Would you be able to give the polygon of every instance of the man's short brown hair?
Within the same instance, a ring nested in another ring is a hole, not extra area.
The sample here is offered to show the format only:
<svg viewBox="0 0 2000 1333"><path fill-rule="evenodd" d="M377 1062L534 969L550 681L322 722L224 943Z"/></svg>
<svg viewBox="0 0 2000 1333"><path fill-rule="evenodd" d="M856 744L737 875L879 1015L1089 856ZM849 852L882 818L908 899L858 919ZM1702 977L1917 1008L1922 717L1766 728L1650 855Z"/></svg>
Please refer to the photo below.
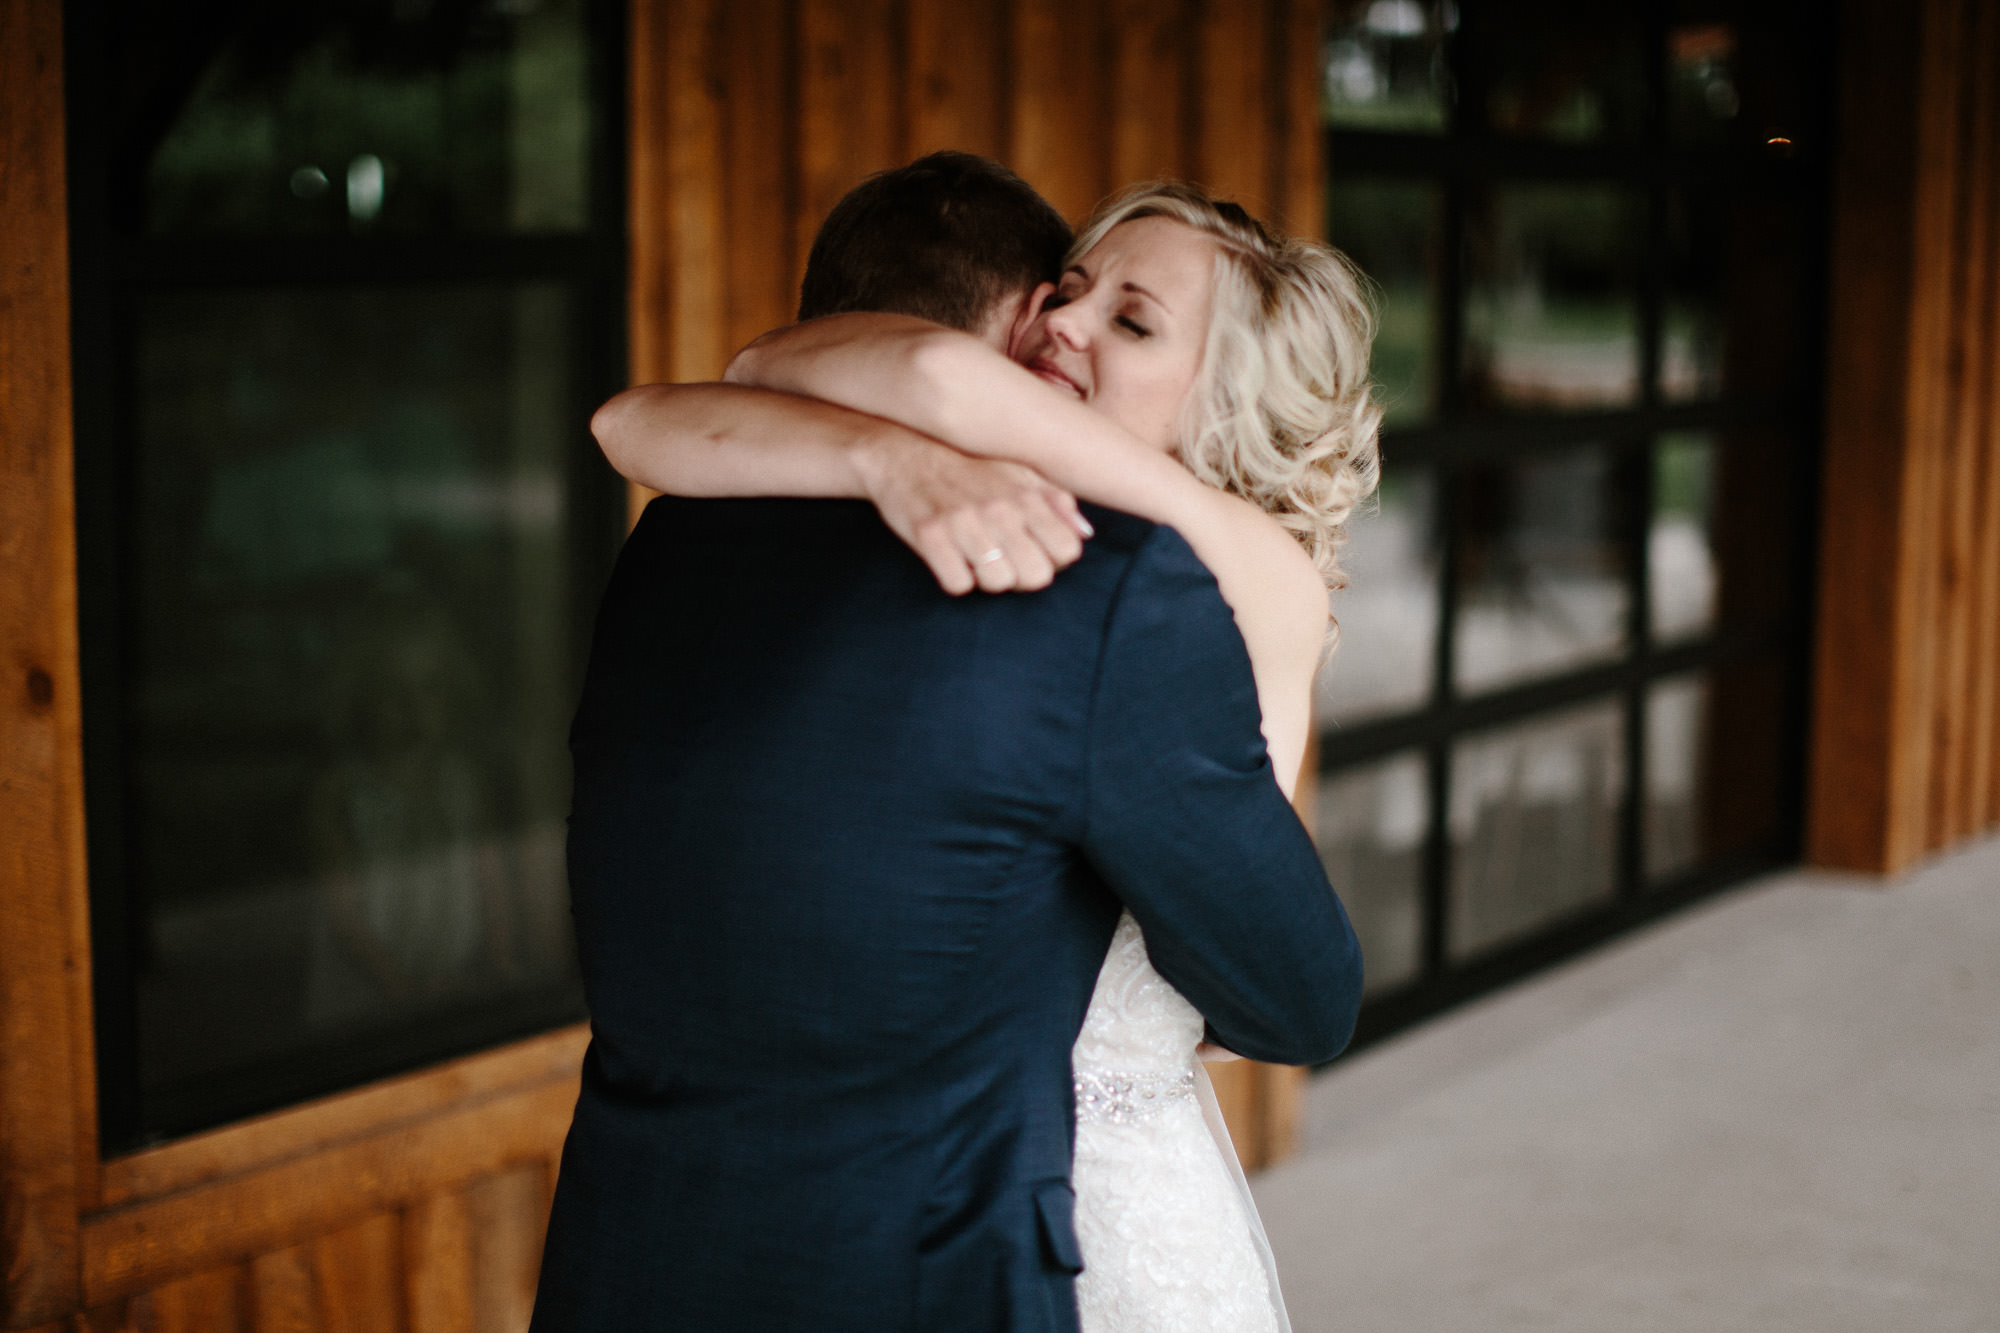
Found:
<svg viewBox="0 0 2000 1333"><path fill-rule="evenodd" d="M907 314L966 331L979 331L996 300L1057 277L1073 233L1051 205L1006 166L972 154L944 150L871 177L844 196L829 213L811 247L801 291L799 319L859 311Z"/></svg>

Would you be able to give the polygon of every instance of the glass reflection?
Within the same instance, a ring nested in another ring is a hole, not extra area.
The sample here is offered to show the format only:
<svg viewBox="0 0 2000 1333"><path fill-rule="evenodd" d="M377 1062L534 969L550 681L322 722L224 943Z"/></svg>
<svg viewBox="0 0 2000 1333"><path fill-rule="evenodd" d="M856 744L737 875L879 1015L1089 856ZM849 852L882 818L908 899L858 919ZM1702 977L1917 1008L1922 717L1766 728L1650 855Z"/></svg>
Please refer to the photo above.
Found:
<svg viewBox="0 0 2000 1333"><path fill-rule="evenodd" d="M1710 436L1700 433L1663 434L1654 451L1654 502L1648 541L1648 575L1651 634L1656 641L1670 642L1700 635L1714 626L1717 594L1717 568L1711 530L1711 500L1715 447Z"/></svg>
<svg viewBox="0 0 2000 1333"><path fill-rule="evenodd" d="M1425 765L1420 755L1405 754L1380 762L1343 770L1320 778L1315 808L1315 839L1330 880L1348 911L1362 944L1368 991L1388 989L1416 978L1421 965L1423 849L1431 817Z"/></svg>
<svg viewBox="0 0 2000 1333"><path fill-rule="evenodd" d="M1332 184L1328 193L1328 232L1331 242L1353 258L1377 287L1378 324L1371 365L1388 426L1428 420L1436 409L1442 190L1434 184L1342 179Z"/></svg>
<svg viewBox="0 0 2000 1333"><path fill-rule="evenodd" d="M1446 128L1452 97L1445 43L1457 24L1457 8L1450 0L1334 0L1323 57L1323 115L1327 124L1343 129L1440 133Z"/></svg>
<svg viewBox="0 0 2000 1333"><path fill-rule="evenodd" d="M1742 109L1738 63L1738 44L1736 26L1727 22L1700 22L1677 25L1667 33L1667 122L1670 141L1681 147L1705 147L1724 142Z"/></svg>
<svg viewBox="0 0 2000 1333"><path fill-rule="evenodd" d="M1512 408L1571 409L1623 406L1636 402L1640 383L1639 309L1636 291L1641 213L1635 194L1618 186L1564 185L1502 185L1477 198L1467 217L1467 263L1465 381L1470 405Z"/></svg>
<svg viewBox="0 0 2000 1333"><path fill-rule="evenodd" d="M1488 125L1498 133L1574 142L1635 140L1643 128L1645 103L1644 42L1640 6L1598 3L1594 0L1510 0L1506 3L1468 6L1465 41L1470 57L1484 65L1485 98L1482 109Z"/></svg>
<svg viewBox="0 0 2000 1333"><path fill-rule="evenodd" d="M1439 557L1435 512L1436 478L1427 470L1388 470L1379 489L1377 509L1350 521L1351 541L1341 555L1350 586L1333 595L1333 610L1341 630L1337 650L1322 669L1316 681L1316 710L1321 727L1335 728L1422 706L1432 695L1439 609Z"/></svg>
<svg viewBox="0 0 2000 1333"><path fill-rule="evenodd" d="M1454 490L1459 611L1454 649L1454 681L1461 692L1484 690L1618 656L1626 646L1629 609L1623 495L1611 457L1602 448L1586 447L1532 456L1513 462L1483 462L1463 468Z"/></svg>
<svg viewBox="0 0 2000 1333"><path fill-rule="evenodd" d="M1611 700L1553 714L1463 740L1453 748L1449 818L1452 846L1449 934L1452 954L1461 957L1500 943L1615 893L1619 807L1623 796L1626 766L1621 707Z"/></svg>
<svg viewBox="0 0 2000 1333"><path fill-rule="evenodd" d="M238 1078L266 1105L399 1056L391 1037L419 1019L463 1043L471 1028L545 1023L569 1013L572 967L561 852L568 774L563 734L572 699L570 489L572 308L563 287L535 284L506 288L280 290L156 295L140 308L127 720L130 844L147 940L138 979L141 1086L150 1125L171 1129L184 1114L215 1118ZM339 1042L360 1043L343 1064L325 1056ZM530 1018L505 1004L543 995Z"/></svg>
<svg viewBox="0 0 2000 1333"><path fill-rule="evenodd" d="M126 89L115 157L127 178L116 192L140 211L136 225L155 233L285 233L446 230L537 232L581 229L587 222L590 123L584 0L544 0L531 4L372 4L349 0L321 6L272 8L235 21L199 22L160 0L129 0L112 8L111 38Z"/></svg>
<svg viewBox="0 0 2000 1333"><path fill-rule="evenodd" d="M1705 674L1695 673L1656 681L1647 691L1645 709L1645 784L1642 823L1642 861L1647 881L1658 882L1695 866L1703 857L1702 821L1706 766L1702 761L1710 687Z"/></svg>

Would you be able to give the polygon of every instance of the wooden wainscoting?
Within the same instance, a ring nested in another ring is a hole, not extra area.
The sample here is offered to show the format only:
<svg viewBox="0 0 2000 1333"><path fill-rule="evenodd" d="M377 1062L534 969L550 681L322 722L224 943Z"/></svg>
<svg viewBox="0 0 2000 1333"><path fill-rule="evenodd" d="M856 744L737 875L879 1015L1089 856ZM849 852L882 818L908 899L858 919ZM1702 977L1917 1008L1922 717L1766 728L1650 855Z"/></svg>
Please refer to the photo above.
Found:
<svg viewBox="0 0 2000 1333"><path fill-rule="evenodd" d="M1844 7L1833 217L1828 411L1808 845L1818 864L1876 872L1901 870L1928 853L2000 824L2000 86L2000 8L1980 0L1928 0L1902 6L1869 0Z"/></svg>

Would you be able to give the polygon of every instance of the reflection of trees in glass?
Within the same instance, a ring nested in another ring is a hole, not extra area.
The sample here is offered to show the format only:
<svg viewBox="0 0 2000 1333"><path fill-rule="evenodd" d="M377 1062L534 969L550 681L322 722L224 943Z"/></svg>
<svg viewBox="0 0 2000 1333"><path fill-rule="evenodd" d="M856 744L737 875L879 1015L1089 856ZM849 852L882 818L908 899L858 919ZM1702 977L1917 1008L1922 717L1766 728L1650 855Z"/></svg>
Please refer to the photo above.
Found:
<svg viewBox="0 0 2000 1333"><path fill-rule="evenodd" d="M1634 193L1620 186L1510 185L1478 194L1468 210L1465 381L1471 403L1520 407L1575 408L1620 405L1636 401L1639 388L1639 315L1636 287L1641 215Z"/></svg>
<svg viewBox="0 0 2000 1333"><path fill-rule="evenodd" d="M1444 44L1457 25L1457 7L1448 0L1335 0L1323 52L1323 115L1326 123L1348 129L1438 133L1446 127L1452 91Z"/></svg>
<svg viewBox="0 0 2000 1333"><path fill-rule="evenodd" d="M307 232L374 226L395 230L567 230L584 226L589 142L585 35L580 0L514 7L450 0L418 7L349 0L329 6L276 6L248 13L204 12L137 0L114 8L115 62L123 71L116 153L118 213L152 231Z"/></svg>
<svg viewBox="0 0 2000 1333"><path fill-rule="evenodd" d="M1485 92L1481 109L1487 124L1498 133L1569 141L1636 140L1643 121L1645 96L1644 45L1639 6L1588 0L1507 0L1468 6L1462 38Z"/></svg>
<svg viewBox="0 0 2000 1333"><path fill-rule="evenodd" d="M1371 278L1377 293L1378 327L1370 364L1389 425L1428 419L1436 408L1438 273L1441 243L1441 191L1432 184L1339 178L1328 189L1328 234Z"/></svg>

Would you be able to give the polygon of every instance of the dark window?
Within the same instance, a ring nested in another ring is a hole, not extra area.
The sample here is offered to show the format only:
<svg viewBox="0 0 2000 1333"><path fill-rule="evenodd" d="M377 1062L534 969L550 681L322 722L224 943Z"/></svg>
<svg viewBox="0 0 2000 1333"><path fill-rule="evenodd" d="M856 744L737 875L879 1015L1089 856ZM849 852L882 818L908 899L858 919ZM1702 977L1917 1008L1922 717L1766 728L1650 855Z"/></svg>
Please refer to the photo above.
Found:
<svg viewBox="0 0 2000 1333"><path fill-rule="evenodd" d="M1379 511L1354 523L1350 590L1335 597L1342 645L1320 680L1318 841L1364 939L1370 986L1367 1037L1795 854L1798 831L1826 141L1821 99L1828 63L1824 8L1790 0L1609 5L1573 0L1341 0L1333 5L1323 60L1329 233L1378 283L1381 322L1374 363L1387 408Z"/></svg>
<svg viewBox="0 0 2000 1333"><path fill-rule="evenodd" d="M104 0L69 10L80 569L86 675L86 758L103 1140L107 1152L186 1133L581 1017L561 857L569 778L565 739L590 611L621 533L622 493L588 441L587 412L622 380L622 214L616 14L583 0L346 0L312 7Z"/></svg>

